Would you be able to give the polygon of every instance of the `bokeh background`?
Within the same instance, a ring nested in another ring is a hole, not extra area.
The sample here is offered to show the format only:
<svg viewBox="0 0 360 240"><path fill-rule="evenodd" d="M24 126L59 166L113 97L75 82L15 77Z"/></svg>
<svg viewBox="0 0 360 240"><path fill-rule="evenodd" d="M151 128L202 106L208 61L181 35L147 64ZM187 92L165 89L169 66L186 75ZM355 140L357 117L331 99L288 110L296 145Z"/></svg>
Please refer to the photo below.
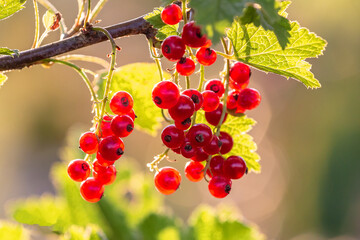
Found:
<svg viewBox="0 0 360 240"><path fill-rule="evenodd" d="M307 90L301 83L271 74L254 71L251 85L261 91L263 98L261 106L248 114L259 122L250 133L258 144L258 152L261 156L262 173L249 175L241 181L235 182L232 193L228 198L221 200L212 198L208 192L206 182L192 183L184 179L181 190L166 198L167 203L176 215L186 219L194 208L203 202L215 205L225 202L236 205L247 220L256 223L269 239L315 240L320 239L334 239L341 240L360 239L360 47L360 19L358 13L360 6L359 0L344 0L340 2L321 0L294 0L288 10L290 19L299 21L303 27L307 27L328 41L328 46L323 57L309 60L313 65L312 70L323 85L319 90ZM64 143L67 130L75 125L88 129L92 118L89 92L79 76L71 69L61 66L54 66L49 69L37 66L8 73L9 79L0 91L0 218L6 218L6 203L12 199L54 191L48 176L51 165L59 159L59 149ZM0 22L0 46L23 50L28 49L32 45L34 28L32 3L28 1L25 9L11 18ZM99 17L101 27L127 20L150 12L161 1L149 0L134 0L130 1L109 1ZM137 131L126 140L127 154L137 160L146 172L146 163L163 150L161 140ZM117 61L118 66L135 62L151 62L148 52L147 43L143 36L133 36L116 40L122 48ZM62 13L67 25L71 26L77 13L77 1L52 1ZM105 58L110 49L106 42L76 52ZM217 77L223 61L218 60L216 65L205 73L208 79ZM174 166L181 169L185 160L178 158ZM50 35L46 42L58 39L58 32ZM97 65L81 65L96 70Z"/></svg>

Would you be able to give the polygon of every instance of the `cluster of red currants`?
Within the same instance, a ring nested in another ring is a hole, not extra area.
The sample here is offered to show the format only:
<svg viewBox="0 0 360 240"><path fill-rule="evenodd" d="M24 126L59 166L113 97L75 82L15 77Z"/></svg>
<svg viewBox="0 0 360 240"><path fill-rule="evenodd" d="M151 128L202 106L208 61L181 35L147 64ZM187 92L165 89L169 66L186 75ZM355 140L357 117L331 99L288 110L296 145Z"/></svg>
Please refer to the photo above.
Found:
<svg viewBox="0 0 360 240"><path fill-rule="evenodd" d="M135 113L133 109L133 99L131 95L124 91L119 91L113 95L109 105L112 112L116 114L116 116L105 115L101 121L99 128L97 123L94 130L96 131L86 132L81 135L79 141L80 149L87 154L85 160L77 159L70 162L67 169L69 177L74 181L81 182L80 189L81 196L87 201L92 202L96 202L100 200L104 193L104 185L109 185L115 181L116 175L116 169L114 165L115 161L119 159L124 154L124 144L121 138L127 137L132 132L134 127ZM91 162L91 154L96 154L95 160ZM92 177L90 177L91 171L92 173Z"/></svg>

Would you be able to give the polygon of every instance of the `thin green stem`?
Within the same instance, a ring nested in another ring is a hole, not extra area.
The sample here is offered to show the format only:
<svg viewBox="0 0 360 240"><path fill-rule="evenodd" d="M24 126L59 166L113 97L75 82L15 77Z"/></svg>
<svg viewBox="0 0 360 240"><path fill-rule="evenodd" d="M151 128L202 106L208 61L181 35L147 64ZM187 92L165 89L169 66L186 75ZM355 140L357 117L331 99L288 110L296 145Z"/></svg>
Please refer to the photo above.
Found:
<svg viewBox="0 0 360 240"><path fill-rule="evenodd" d="M206 164L203 170L204 176L205 181L209 182L209 180L207 178L207 170L209 170L211 175L212 175L212 170L211 172L210 164L212 156L213 155L209 155L206 161Z"/></svg>
<svg viewBox="0 0 360 240"><path fill-rule="evenodd" d="M179 75L177 71L176 70L173 76L174 80L176 85L179 86Z"/></svg>
<svg viewBox="0 0 360 240"><path fill-rule="evenodd" d="M106 61L104 59L92 56L85 55L79 54L74 54L70 55L67 55L55 58L59 60L70 61L74 60L77 61L82 61L94 63L103 66L104 68L108 68L109 67L109 63Z"/></svg>
<svg viewBox="0 0 360 240"><path fill-rule="evenodd" d="M158 165L163 159L167 158L168 153L170 149L171 148L167 148L164 152L156 156L155 156L153 161L147 164L147 167L149 167L150 171L154 171L154 169L157 173L158 171Z"/></svg>
<svg viewBox="0 0 360 240"><path fill-rule="evenodd" d="M33 0L34 9L35 13L35 32L34 41L32 47L33 48L35 48L37 45L39 39L40 23L40 19L38 5L37 0Z"/></svg>
<svg viewBox="0 0 360 240"><path fill-rule="evenodd" d="M187 22L187 13L186 8L187 10L187 3L186 5L187 1L186 0L182 0L182 9L184 24L188 23Z"/></svg>
<svg viewBox="0 0 360 240"><path fill-rule="evenodd" d="M204 66L200 64L200 80L198 88L198 91L201 92L202 90L205 79L205 73Z"/></svg>
<svg viewBox="0 0 360 240"><path fill-rule="evenodd" d="M97 16L100 12L104 6L105 4L108 0L102 0L98 1L98 2L94 8L91 12L90 14L89 21L92 22Z"/></svg>
<svg viewBox="0 0 360 240"><path fill-rule="evenodd" d="M81 18L82 18L85 6L85 1L87 0L82 0L84 1L78 1L78 12L75 22L75 26L79 26L81 23Z"/></svg>
<svg viewBox="0 0 360 240"><path fill-rule="evenodd" d="M39 4L41 4L43 6L48 10L52 11L52 13L55 13L53 14L60 12L47 0L37 0ZM60 33L63 34L64 34L67 30L64 19L62 18L61 17L60 24Z"/></svg>
<svg viewBox="0 0 360 240"><path fill-rule="evenodd" d="M185 77L186 81L186 89L190 89L190 77L188 76Z"/></svg>
<svg viewBox="0 0 360 240"><path fill-rule="evenodd" d="M155 62L157 66L160 78L160 81L163 81L164 80L163 75L163 69L162 71L161 63L159 59L161 57L157 56L157 54L156 50L152 45L152 41L153 40L149 39L149 50L151 55Z"/></svg>
<svg viewBox="0 0 360 240"><path fill-rule="evenodd" d="M87 0L88 3L87 8L86 16L84 22L83 28L86 29L86 26L88 22L91 10L91 0Z"/></svg>
<svg viewBox="0 0 360 240"><path fill-rule="evenodd" d="M48 35L49 31L47 30L45 30L38 41L35 47L35 48L39 47L47 35Z"/></svg>
<svg viewBox="0 0 360 240"><path fill-rule="evenodd" d="M218 51L216 51L217 54L221 56L230 60L235 60L235 59L234 55L225 54L225 53Z"/></svg>
<svg viewBox="0 0 360 240"><path fill-rule="evenodd" d="M174 124L174 121L167 117L165 113L164 109L161 109L161 112L163 117L165 121L172 124L173 122Z"/></svg>

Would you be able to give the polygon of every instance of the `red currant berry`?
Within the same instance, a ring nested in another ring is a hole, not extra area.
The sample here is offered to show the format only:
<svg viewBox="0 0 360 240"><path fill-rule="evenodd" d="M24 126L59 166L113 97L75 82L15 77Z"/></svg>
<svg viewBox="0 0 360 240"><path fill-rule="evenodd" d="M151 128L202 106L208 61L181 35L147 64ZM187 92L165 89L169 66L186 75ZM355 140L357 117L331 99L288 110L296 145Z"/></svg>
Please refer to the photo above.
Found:
<svg viewBox="0 0 360 240"><path fill-rule="evenodd" d="M185 45L182 39L178 36L173 35L166 38L161 45L162 53L168 60L172 61L176 61L180 60L183 56L185 52Z"/></svg>
<svg viewBox="0 0 360 240"><path fill-rule="evenodd" d="M224 104L220 103L216 110L209 112L205 112L205 117L208 122L209 123L214 126L217 126L219 124L223 110L223 105ZM225 116L222 122L222 125L225 122L228 114L226 113L225 112Z"/></svg>
<svg viewBox="0 0 360 240"><path fill-rule="evenodd" d="M114 136L111 136L104 138L100 141L99 148L99 152L101 156L105 159L109 161L114 161L118 159L123 155L124 151L124 144L122 140L118 137Z"/></svg>
<svg viewBox="0 0 360 240"><path fill-rule="evenodd" d="M231 89L239 90L239 91L245 88L249 85L249 80L248 80L245 82L241 83L237 83L231 79L230 78L229 85Z"/></svg>
<svg viewBox="0 0 360 240"><path fill-rule="evenodd" d="M233 90L229 92L227 98L227 109L236 109L237 105L237 100L239 95L239 91L235 90Z"/></svg>
<svg viewBox="0 0 360 240"><path fill-rule="evenodd" d="M214 92L218 95L219 99L223 95L225 91L224 84L218 79L214 79L207 81L207 83L205 85L205 90L210 90Z"/></svg>
<svg viewBox="0 0 360 240"><path fill-rule="evenodd" d="M229 133L221 131L219 136L219 140L223 143L222 144L220 151L221 154L226 154L230 152L233 146L233 139Z"/></svg>
<svg viewBox="0 0 360 240"><path fill-rule="evenodd" d="M155 85L152 91L152 99L156 106L162 109L168 109L174 106L178 101L180 96L180 92L178 86L172 82L170 81L161 81Z"/></svg>
<svg viewBox="0 0 360 240"><path fill-rule="evenodd" d="M80 184L80 192L83 199L89 202L98 202L102 197L104 193L104 185L99 181L91 177L92 178L88 178Z"/></svg>
<svg viewBox="0 0 360 240"><path fill-rule="evenodd" d="M133 99L131 95L128 92L124 91L120 91L115 93L110 101L110 108L112 112L118 115L122 115L127 114L130 112L133 107Z"/></svg>
<svg viewBox="0 0 360 240"><path fill-rule="evenodd" d="M256 108L260 103L261 99L261 95L260 94L256 89L252 88L244 88L240 93L238 99L238 106L244 109L249 110Z"/></svg>
<svg viewBox="0 0 360 240"><path fill-rule="evenodd" d="M161 168L155 175L154 178L155 186L158 191L163 194L168 195L173 193L179 188L181 180L181 176L179 172L175 169L171 167L163 167L165 168Z"/></svg>
<svg viewBox="0 0 360 240"><path fill-rule="evenodd" d="M181 155L185 157L186 158L191 158L196 154L197 150L198 149L194 147L190 142L184 141L181 147L180 148Z"/></svg>
<svg viewBox="0 0 360 240"><path fill-rule="evenodd" d="M210 142L203 147L203 149L207 154L211 155L218 154L220 150L222 143L216 135L213 135L213 136Z"/></svg>
<svg viewBox="0 0 360 240"><path fill-rule="evenodd" d="M192 116L194 112L195 107L193 101L189 97L185 95L181 95L176 105L169 109L169 115L176 121L183 121L188 118Z"/></svg>
<svg viewBox="0 0 360 240"><path fill-rule="evenodd" d="M223 168L224 176L225 176L230 179L240 179L245 173L247 168L246 165L245 161L239 156L230 156L224 161Z"/></svg>
<svg viewBox="0 0 360 240"><path fill-rule="evenodd" d="M105 170L107 166L105 166L101 165L97 159L95 159L93 163L93 170L97 172L103 170Z"/></svg>
<svg viewBox="0 0 360 240"><path fill-rule="evenodd" d="M209 155L209 154L206 153L203 149L204 148L198 148L194 156L190 158L193 160L197 162L201 162L208 159Z"/></svg>
<svg viewBox="0 0 360 240"><path fill-rule="evenodd" d="M68 165L67 171L70 178L75 181L80 182L88 178L90 174L90 168L89 164L86 161L78 159L70 162Z"/></svg>
<svg viewBox="0 0 360 240"><path fill-rule="evenodd" d="M135 109L133 109L127 114L134 122L135 118L137 118L137 117L134 110Z"/></svg>
<svg viewBox="0 0 360 240"><path fill-rule="evenodd" d="M215 155L217 156L213 156L210 161L210 170L207 171L207 173L210 177L215 176L223 176L223 164L225 159L220 155ZM211 169L211 173L210 171Z"/></svg>
<svg viewBox="0 0 360 240"><path fill-rule="evenodd" d="M113 133L111 129L111 121L113 117L114 116L110 116L106 115L103 118L102 122L101 120L101 126L100 124L101 130L100 128L101 132L100 137L102 138L113 135Z"/></svg>
<svg viewBox="0 0 360 240"><path fill-rule="evenodd" d="M114 164L115 162L115 160L113 161L108 160L103 158L99 152L99 150L96 154L96 158L98 162L101 166L106 167Z"/></svg>
<svg viewBox="0 0 360 240"><path fill-rule="evenodd" d="M108 185L112 184L115 180L116 176L116 169L114 165L110 165L110 166L103 168L99 168L98 171L94 171L93 174L94 178L100 182L104 185Z"/></svg>
<svg viewBox="0 0 360 240"><path fill-rule="evenodd" d="M240 62L236 62L231 68L229 73L230 77L235 83L240 84L244 83L248 81L251 75L251 69L245 64Z"/></svg>
<svg viewBox="0 0 360 240"><path fill-rule="evenodd" d="M227 196L230 192L232 183L231 180L222 176L214 176L209 182L208 188L210 192L214 197L219 198L223 198Z"/></svg>
<svg viewBox="0 0 360 240"><path fill-rule="evenodd" d="M134 123L132 119L127 115L118 115L112 120L111 125L111 129L115 136L116 135L118 137L126 137L130 134L131 134L134 128Z"/></svg>
<svg viewBox="0 0 360 240"><path fill-rule="evenodd" d="M203 171L204 167L201 163L193 161L188 161L185 166L185 175L190 181L195 182L201 181L203 179L204 175Z"/></svg>
<svg viewBox="0 0 360 240"><path fill-rule="evenodd" d="M165 146L166 146L169 148L179 148L182 144L184 140L184 132L181 130L180 130L173 125L168 125L170 126L165 127L162 132L161 134L161 138Z"/></svg>
<svg viewBox="0 0 360 240"><path fill-rule="evenodd" d="M220 102L220 100L218 96L215 92L208 90L204 90L206 91L202 92L203 99L203 103L202 107L205 112L210 112L216 110Z"/></svg>
<svg viewBox="0 0 360 240"><path fill-rule="evenodd" d="M195 111L198 111L201 107L203 103L203 97L201 93L198 90L194 89L188 89L184 91L183 90L182 95L185 95L191 98L195 106Z"/></svg>
<svg viewBox="0 0 360 240"><path fill-rule="evenodd" d="M201 33L201 31L200 27L196 26L193 20L190 22L184 25L182 33L182 38L184 43L189 46L193 48L197 48L201 47L205 45L207 41L207 37Z"/></svg>
<svg viewBox="0 0 360 240"><path fill-rule="evenodd" d="M92 132L84 132L80 137L79 142L81 150L88 154L92 154L96 152L98 148L98 140L96 135Z"/></svg>
<svg viewBox="0 0 360 240"><path fill-rule="evenodd" d="M191 125L191 118L186 118L185 120L181 121L175 121L175 125L177 129L178 128L180 130L187 130Z"/></svg>
<svg viewBox="0 0 360 240"><path fill-rule="evenodd" d="M204 47L201 47L201 48L197 50L196 55L197 61L201 64L205 66L209 66L213 64L216 60L217 59L217 55L215 51L213 49Z"/></svg>
<svg viewBox="0 0 360 240"><path fill-rule="evenodd" d="M180 22L182 18L182 11L180 7L178 5L174 4L170 4L170 5L164 8L161 13L161 18L164 23L170 25L174 25Z"/></svg>
<svg viewBox="0 0 360 240"><path fill-rule="evenodd" d="M212 138L212 132L210 127L205 124L194 124L189 130L187 136L191 144L196 147L202 147L209 143Z"/></svg>
<svg viewBox="0 0 360 240"><path fill-rule="evenodd" d="M195 69L195 65L194 61L189 58L183 57L178 61L176 65L176 69L179 74L183 76L189 76L194 73Z"/></svg>

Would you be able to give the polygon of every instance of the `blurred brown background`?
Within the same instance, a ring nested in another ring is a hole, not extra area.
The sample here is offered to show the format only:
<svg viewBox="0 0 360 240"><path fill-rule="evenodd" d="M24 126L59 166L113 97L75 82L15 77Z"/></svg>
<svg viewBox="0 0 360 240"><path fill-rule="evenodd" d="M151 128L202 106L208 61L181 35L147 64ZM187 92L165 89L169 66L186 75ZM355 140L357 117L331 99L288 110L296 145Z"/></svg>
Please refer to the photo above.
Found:
<svg viewBox="0 0 360 240"><path fill-rule="evenodd" d="M293 2L288 10L290 19L295 19L328 41L328 46L324 56L309 61L314 64L312 70L323 86L320 90L307 90L301 83L254 70L251 86L259 89L263 97L261 106L248 114L259 122L250 133L258 144L258 152L261 156L262 173L249 175L241 181L235 182L232 194L226 200L218 200L211 197L204 182L193 184L184 179L181 190L166 198L174 213L186 219L194 208L204 201L214 205L225 202L237 205L246 219L257 224L269 239L315 240L320 239L360 239L360 109L359 105L360 99L360 31L359 18L360 2L356 0L344 0L340 2L321 0L314 1L304 0ZM91 112L90 97L86 86L74 70L61 66L54 66L49 69L36 66L31 68L7 73L9 79L0 91L0 217L5 218L7 200L54 191L47 174L52 163L59 160L58 152L63 143L68 128L77 123L85 129L90 128ZM28 49L32 45L34 27L32 3L28 1L24 10L11 18L0 22L0 46L23 50ZM130 19L146 13L159 5L160 1L133 0L129 1L109 1L99 17L102 21L100 25L105 26ZM152 160L152 156L162 151L161 140L137 132L126 140L127 154L142 163L143 170L147 171L145 163ZM151 62L144 36L136 36L116 40L122 49L117 62L118 66L139 61ZM72 25L77 12L77 1L52 1L62 13L68 27ZM106 42L76 52L105 58L110 49ZM218 60L216 66L206 71L207 78L216 78L223 62ZM46 42L58 39L58 33L52 33ZM184 160L180 159L174 166L180 169L184 166ZM98 66L89 65L93 70ZM143 149L138 152L139 144Z"/></svg>

